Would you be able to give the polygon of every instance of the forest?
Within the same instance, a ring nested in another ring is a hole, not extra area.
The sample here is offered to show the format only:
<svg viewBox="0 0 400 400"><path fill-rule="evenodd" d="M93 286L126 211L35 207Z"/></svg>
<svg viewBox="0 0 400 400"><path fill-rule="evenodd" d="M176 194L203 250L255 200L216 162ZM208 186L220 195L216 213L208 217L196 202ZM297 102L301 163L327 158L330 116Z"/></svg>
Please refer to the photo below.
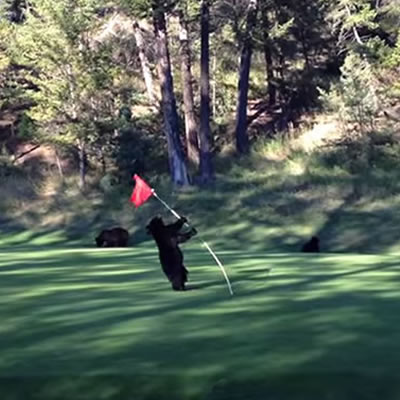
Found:
<svg viewBox="0 0 400 400"><path fill-rule="evenodd" d="M332 212L362 200L370 205L384 197L394 202L400 189L397 184L400 78L399 2L386 0L205 0L199 1L101 0L3 0L1 4L0 35L0 176L5 195L0 202L5 221L27 218L33 226L36 222L31 217L35 212L39 227L43 220L33 202L47 204L47 215L58 213L55 226L63 227L81 223L83 215L74 215L85 206L97 209L93 198L102 198L104 209L86 218L91 229L104 222L106 213L110 221L120 222L115 204L126 205L134 174L139 174L205 226L222 210L233 209L233 215L260 212L260 224L267 213L274 216L267 226L303 225L305 231L323 230ZM148 212L136 213L129 223L140 224L154 211L150 208ZM300 236L288 227L283 236L293 245ZM334 233L329 228L325 236L332 241Z"/></svg>
<svg viewBox="0 0 400 400"><path fill-rule="evenodd" d="M215 159L228 145L237 156L249 153L256 141L273 139L299 129L311 114L332 111L337 113L350 142L365 137L398 119L399 73L399 5L397 1L338 0L298 1L249 0L169 1L122 0L118 1L63 0L56 3L45 0L3 0L1 8L0 76L1 94L0 103L3 168L34 146L50 145L57 155L59 172L63 176L60 158L72 158L79 169L80 186L84 187L88 171L101 175L114 170L120 174L169 172L172 182L179 185L208 184L215 180Z"/></svg>

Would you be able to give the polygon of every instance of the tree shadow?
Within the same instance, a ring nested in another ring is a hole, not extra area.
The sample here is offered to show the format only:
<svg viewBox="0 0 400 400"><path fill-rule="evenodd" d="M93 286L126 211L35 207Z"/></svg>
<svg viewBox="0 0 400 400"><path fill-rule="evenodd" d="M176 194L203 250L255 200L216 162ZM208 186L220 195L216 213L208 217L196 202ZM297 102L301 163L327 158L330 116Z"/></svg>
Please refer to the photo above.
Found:
<svg viewBox="0 0 400 400"><path fill-rule="evenodd" d="M400 352L396 322L398 313L397 266L393 257L371 259L369 255L348 257L344 262L334 256L278 255L227 252L223 257L230 262L233 282L237 292L233 298L226 293L223 280L215 280L215 267L208 267L208 256L202 252L188 252L189 259L193 259L193 289L183 293L173 292L157 267L157 255L148 250L139 255L132 252L117 255L110 251L86 253L82 250L65 259L53 251L53 259L46 259L47 251L38 252L26 265L27 256L20 254L2 273L3 288L0 298L1 331L0 386L2 397L8 400L37 399L70 399L95 400L176 398L201 399L242 399L279 398L284 400L355 399L371 399L379 392L390 400L396 398L399 388L395 380L395 370ZM260 287L253 278L263 278L267 275L268 286Z"/></svg>
<svg viewBox="0 0 400 400"><path fill-rule="evenodd" d="M263 161L266 169L273 168L274 174L248 174L253 162L260 163L258 159L249 158L244 160L237 160L230 165L225 159L220 161L225 165L226 175L218 176L218 186L200 189L196 187L180 191L174 189L160 178L153 180L159 195L182 215L188 216L190 221L211 245L216 247L217 254L221 249L235 249L297 252L308 237L314 234L320 236L322 252L352 252L369 253L400 250L400 238L397 228L400 222L397 211L398 206L393 195L386 203L388 194L385 190L374 192L374 197L363 194L364 177L349 173L337 174L334 169L306 169L303 173L281 176L279 161ZM2 226L1 242L3 246L34 246L38 248L48 245L57 246L95 248L94 237L103 229L118 225L126 228L131 233L130 248L140 247L152 242L145 232L146 223L155 215L160 214L168 220L175 220L156 200L151 199L138 210L129 207L127 199L133 188L125 186L117 192L98 199L91 205L93 199L88 199L85 206L65 211L69 214L68 222L49 224L36 229L22 222L10 221ZM378 188L380 184L379 172L370 172L367 178L374 188ZM400 191L397 175L393 172L391 189L394 195ZM382 203L372 210L368 201ZM328 196L331 189L335 194L332 199Z"/></svg>

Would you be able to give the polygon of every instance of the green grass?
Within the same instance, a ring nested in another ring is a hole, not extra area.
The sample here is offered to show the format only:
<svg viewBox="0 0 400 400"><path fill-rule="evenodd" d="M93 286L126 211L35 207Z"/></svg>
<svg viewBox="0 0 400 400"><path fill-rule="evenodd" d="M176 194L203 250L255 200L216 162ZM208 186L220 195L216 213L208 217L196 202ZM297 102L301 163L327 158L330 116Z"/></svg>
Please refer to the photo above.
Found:
<svg viewBox="0 0 400 400"><path fill-rule="evenodd" d="M201 189L195 186L178 190L170 184L168 175L147 174L143 176L164 200L181 214L186 216L213 245L223 249L254 251L295 252L312 235L319 235L324 251L339 253L389 254L400 253L400 237L397 233L400 222L400 182L398 149L394 146L379 146L370 151L371 157L358 156L359 146L336 148L308 154L292 148L290 140L258 141L253 154L239 159L229 153L221 153L216 159L217 178L215 185ZM76 188L76 177L72 175L62 184L58 176L34 177L20 171L20 175L0 177L0 183L4 193L0 200L0 243L10 245L26 244L43 245L50 243L66 246L93 245L93 239L100 230L118 225L129 230L135 247L146 239L144 227L151 217L157 214L171 220L175 218L154 198L136 210L129 201L133 186L130 179L105 192L101 190L95 176L90 176L87 190L83 193Z"/></svg>
<svg viewBox="0 0 400 400"><path fill-rule="evenodd" d="M217 160L217 185L201 190L196 187L174 190L165 176L145 177L167 203L187 217L221 257L233 282L235 296L231 299L221 273L208 253L193 241L185 249L186 263L191 272L191 291L174 293L161 272L154 245L145 234L144 225L158 212L172 221L173 217L153 198L137 210L129 203L130 183L104 194L93 182L83 195L72 182L37 185L22 177L14 182L2 177L4 195L0 201L0 400L166 400L172 399L207 400L317 400L400 399L400 386L397 382L400 356L398 305L400 299L398 254L400 250L399 223L400 189L397 157L382 157L378 167L360 168L363 161L338 152L310 155L292 151L283 158L269 156L278 152L282 143L259 149L251 156L240 159L220 156ZM130 231L132 248L123 250L95 249L93 239L98 230L119 224ZM321 237L322 255L307 255L296 253L311 233Z"/></svg>
<svg viewBox="0 0 400 400"><path fill-rule="evenodd" d="M273 253L215 249L227 267L236 296L230 297L221 274L208 253L193 242L185 248L186 264L190 270L192 290L182 293L173 292L160 270L157 255L152 242L145 242L136 248L121 250L48 246L3 246L0 252L0 391L2 400L62 400L199 399L211 400L232 399L328 400L335 399L399 399L400 385L397 381L400 353L398 305L400 299L398 258L394 256L337 254L306 255L297 253Z"/></svg>

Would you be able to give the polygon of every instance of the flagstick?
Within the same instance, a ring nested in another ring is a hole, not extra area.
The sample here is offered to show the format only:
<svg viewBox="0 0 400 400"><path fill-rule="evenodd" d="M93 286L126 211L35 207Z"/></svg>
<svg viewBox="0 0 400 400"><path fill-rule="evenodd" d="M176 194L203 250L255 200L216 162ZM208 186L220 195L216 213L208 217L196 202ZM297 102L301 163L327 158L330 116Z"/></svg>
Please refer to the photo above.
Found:
<svg viewBox="0 0 400 400"><path fill-rule="evenodd" d="M158 196L154 189L152 189L152 192L155 197L173 214L176 218L181 219L180 215L174 210L164 201Z"/></svg>
<svg viewBox="0 0 400 400"><path fill-rule="evenodd" d="M222 264L210 247L205 241L199 238L199 239L207 249L213 257L220 268L222 272L227 283L230 294L233 295L233 291L228 277L224 268Z"/></svg>
<svg viewBox="0 0 400 400"><path fill-rule="evenodd" d="M220 268L227 283L230 294L232 295L234 294L232 289L231 284L224 268L222 264L216 255L207 243L199 237L198 238L203 244L207 249L214 259ZM152 188L152 193L176 218L181 219L180 215L158 196L156 192ZM186 221L184 225L190 226Z"/></svg>

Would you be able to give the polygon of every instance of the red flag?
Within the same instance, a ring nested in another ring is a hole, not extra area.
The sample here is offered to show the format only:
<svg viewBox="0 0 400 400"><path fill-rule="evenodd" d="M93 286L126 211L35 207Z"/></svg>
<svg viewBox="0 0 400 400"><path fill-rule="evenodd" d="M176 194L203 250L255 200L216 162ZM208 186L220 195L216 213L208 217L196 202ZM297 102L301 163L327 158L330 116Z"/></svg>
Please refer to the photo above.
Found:
<svg viewBox="0 0 400 400"><path fill-rule="evenodd" d="M144 203L153 195L153 189L142 179L136 174L133 177L136 183L131 196L131 202L137 207L141 206Z"/></svg>

